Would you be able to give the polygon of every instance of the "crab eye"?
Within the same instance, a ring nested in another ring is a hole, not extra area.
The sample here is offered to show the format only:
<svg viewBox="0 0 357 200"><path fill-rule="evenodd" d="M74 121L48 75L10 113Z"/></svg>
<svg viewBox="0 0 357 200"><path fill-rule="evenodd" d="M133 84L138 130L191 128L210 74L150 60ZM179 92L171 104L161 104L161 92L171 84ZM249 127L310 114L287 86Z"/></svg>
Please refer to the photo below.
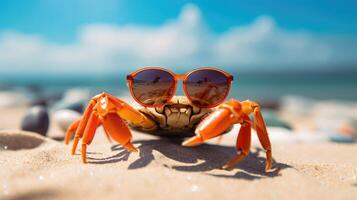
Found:
<svg viewBox="0 0 357 200"><path fill-rule="evenodd" d="M102 98L100 100L100 105L102 109L106 109L108 104L106 97Z"/></svg>

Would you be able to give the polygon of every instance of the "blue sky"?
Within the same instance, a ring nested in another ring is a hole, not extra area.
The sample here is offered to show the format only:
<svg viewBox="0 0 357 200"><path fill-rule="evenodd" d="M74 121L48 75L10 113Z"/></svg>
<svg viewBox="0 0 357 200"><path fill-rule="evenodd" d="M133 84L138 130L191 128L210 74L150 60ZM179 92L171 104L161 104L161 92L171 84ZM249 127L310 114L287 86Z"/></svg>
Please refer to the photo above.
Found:
<svg viewBox="0 0 357 200"><path fill-rule="evenodd" d="M357 2L352 0L338 1L320 0L312 1L282 0L268 1L264 0L236 1L232 0L220 1L185 1L177 0L167 1L109 0L105 1L83 0L0 0L0 74L23 74L43 72L49 74L93 74L104 72L130 71L142 66L162 66L179 69L190 69L201 66L218 66L224 69L251 70L301 70L338 70L342 67L357 68Z"/></svg>
<svg viewBox="0 0 357 200"><path fill-rule="evenodd" d="M357 34L357 1L351 0L336 1L326 0L305 1L297 0L277 0L273 1L259 0L242 1L236 0L210 1L204 0L194 1L174 0L170 1L154 0L149 1L131 0L108 0L104 1L86 0L0 0L0 29L13 29L23 33L41 34L50 40L56 42L70 42L74 40L79 27L86 24L93 23L108 23L122 25L128 24L157 25L164 23L167 19L171 19L178 15L182 7L187 3L192 2L200 8L206 23L216 32L223 32L233 26L242 25L250 23L258 16L263 15L268 15L275 19L276 23L283 28L294 30L299 29L304 29L320 33L349 34Z"/></svg>

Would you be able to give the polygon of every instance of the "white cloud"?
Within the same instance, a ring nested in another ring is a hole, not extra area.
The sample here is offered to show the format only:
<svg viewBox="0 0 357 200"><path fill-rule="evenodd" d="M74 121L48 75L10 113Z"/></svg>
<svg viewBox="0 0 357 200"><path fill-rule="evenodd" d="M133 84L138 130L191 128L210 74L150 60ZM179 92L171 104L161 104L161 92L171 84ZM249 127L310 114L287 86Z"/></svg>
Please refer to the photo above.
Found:
<svg viewBox="0 0 357 200"><path fill-rule="evenodd" d="M90 73L105 70L113 70L134 68L145 66L161 65L166 67L181 66L188 68L202 66L213 66L250 68L261 67L281 69L292 67L314 66L318 67L337 64L357 64L357 37L350 37L346 43L345 37L331 36L323 36L303 31L289 31L279 28L273 19L268 16L260 16L249 25L233 27L223 33L218 34L211 31L204 23L200 11L196 6L190 4L185 6L178 17L158 27L149 27L137 25L117 26L109 24L93 24L81 27L76 42L72 44L56 44L46 41L43 37L23 34L13 31L4 31L0 33L0 72L60 72Z"/></svg>

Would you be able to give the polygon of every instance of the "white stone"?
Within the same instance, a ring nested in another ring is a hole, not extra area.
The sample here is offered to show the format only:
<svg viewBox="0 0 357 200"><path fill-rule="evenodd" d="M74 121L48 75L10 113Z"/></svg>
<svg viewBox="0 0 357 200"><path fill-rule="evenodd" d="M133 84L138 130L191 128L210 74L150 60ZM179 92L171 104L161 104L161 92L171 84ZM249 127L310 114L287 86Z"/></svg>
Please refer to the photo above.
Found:
<svg viewBox="0 0 357 200"><path fill-rule="evenodd" d="M76 120L80 119L81 115L81 114L75 111L67 109L63 109L65 110L59 110L54 113L53 116L54 121L58 124L61 129L65 131L71 123L75 121Z"/></svg>

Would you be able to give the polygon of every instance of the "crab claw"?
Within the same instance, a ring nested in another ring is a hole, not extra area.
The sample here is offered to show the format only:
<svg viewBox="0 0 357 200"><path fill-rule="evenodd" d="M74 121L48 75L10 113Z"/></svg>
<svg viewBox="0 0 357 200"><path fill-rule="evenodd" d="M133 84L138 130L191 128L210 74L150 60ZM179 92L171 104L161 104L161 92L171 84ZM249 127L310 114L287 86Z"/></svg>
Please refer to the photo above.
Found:
<svg viewBox="0 0 357 200"><path fill-rule="evenodd" d="M195 135L197 136L194 136L186 140L182 143L182 146L196 146L204 142L203 138L199 135Z"/></svg>
<svg viewBox="0 0 357 200"><path fill-rule="evenodd" d="M271 145L265 123L258 104L248 100L241 103L238 101L233 99L218 107L218 109L211 114L199 124L195 132L196 136L190 138L183 143L184 146L192 146L200 144L206 140L223 134L228 128L234 124L239 123L241 124L236 143L236 147L238 154L225 165L221 168L228 170L232 169L249 154L249 152L251 141L251 130L252 126L255 126L259 140L266 152L267 161L266 164L266 171L270 170L272 166L272 152ZM252 122L248 115L254 112L254 121Z"/></svg>
<svg viewBox="0 0 357 200"><path fill-rule="evenodd" d="M184 146L193 146L198 145L204 142L204 141L222 134L227 130L234 124L237 123L237 118L233 113L232 115L231 109L228 108L224 106L222 106L205 118L197 127L195 131L196 136L194 136L188 139L181 144Z"/></svg>

